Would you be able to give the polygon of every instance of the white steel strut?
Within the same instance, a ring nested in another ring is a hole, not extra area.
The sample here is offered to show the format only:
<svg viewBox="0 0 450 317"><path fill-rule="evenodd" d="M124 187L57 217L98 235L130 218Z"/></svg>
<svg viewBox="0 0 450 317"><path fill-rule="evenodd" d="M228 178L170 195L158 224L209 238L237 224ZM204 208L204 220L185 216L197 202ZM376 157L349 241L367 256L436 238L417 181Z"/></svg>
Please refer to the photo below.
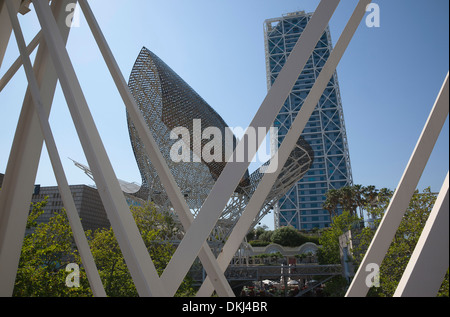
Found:
<svg viewBox="0 0 450 317"><path fill-rule="evenodd" d="M236 225L234 230L225 244L222 253L217 257L222 269L225 270L243 240L252 221L263 202L264 198L268 194L283 166L288 158L287 154L291 151L301 134L331 77L335 71L337 66L348 46L355 32L364 16L366 7L372 0L362 0L358 5L348 23L322 71L317 79L297 117L279 149L278 160L279 165L276 173L265 174L263 178L247 206L243 214ZM198 293L204 296L210 296L213 290L207 277Z"/></svg>
<svg viewBox="0 0 450 317"><path fill-rule="evenodd" d="M106 294L104 289L84 232L63 168L53 135L44 110L40 94L38 85L27 50L22 31L13 5L12 0L6 0L6 4L19 49L22 60L30 87L32 97L36 112L39 118L41 128L49 155L55 174L65 208L66 208L69 221L82 261L86 269L86 273L90 283L94 296L106 297Z"/></svg>
<svg viewBox="0 0 450 317"><path fill-rule="evenodd" d="M13 290L23 239L25 232L30 200L32 194L43 143L43 138L38 117L36 115L31 94L29 89L25 96L10 155L0 196L0 296L11 296ZM34 71L40 90L44 110L47 118L50 112L52 102L56 87L57 78L46 43L41 43L36 56ZM70 30L65 23L65 6L75 1L62 0L52 2L51 7L56 22L55 31L59 32L65 44ZM0 5L0 64L12 30L5 1L1 0ZM21 0L15 0L13 3L16 13L20 6Z"/></svg>
<svg viewBox="0 0 450 317"><path fill-rule="evenodd" d="M445 80L419 139L397 188L386 211L378 229L348 290L346 296L351 297L362 296L366 296L371 285L367 285L366 281L367 273L365 268L374 263L380 266L399 226L403 216L407 209L411 198L415 190L432 152L449 112L449 79L447 74ZM437 272L426 272L431 275ZM448 222L446 227L448 236ZM447 258L447 269L448 267L448 256Z"/></svg>
<svg viewBox="0 0 450 317"><path fill-rule="evenodd" d="M75 0L52 1L50 7L47 0L32 1L42 29L26 47L16 12L25 12L27 1L13 0L0 0L0 67L13 28L21 55L0 80L0 93L22 64L27 76L29 88L25 97L0 196L0 296L11 296L13 290L28 213L28 207L36 175L44 140L46 144L71 225L95 296L106 296L77 214L48 121L57 81L59 80L76 129L106 211L137 289L140 296L173 296L198 255L208 275L197 296L209 296L214 289L221 296L234 296L223 273L252 223L297 141L363 17L370 0L360 0L343 33L279 149L277 172L264 175L218 258L213 255L206 241L250 162L228 162L195 219L192 214L129 89L89 5L87 0L79 1L85 17L131 118L174 208L187 232L160 278L130 212L87 104L65 46L70 28L66 23L66 6L77 4ZM381 262L421 175L448 113L448 74L429 119L383 220L361 266ZM322 0L278 77L255 116L249 128L259 131L259 126L268 131L339 4L340 0ZM409 296L417 294L416 286L427 269L438 267L426 293L431 295L448 265L448 245L440 244L437 250L430 250L443 235L448 235L448 175L420 240L395 296ZM365 296L368 288L365 284L364 270L360 268L346 296ZM438 261L430 263L427 258L437 255L438 249L447 255L447 262ZM39 45L33 69L28 55ZM257 135L258 148L264 138Z"/></svg>

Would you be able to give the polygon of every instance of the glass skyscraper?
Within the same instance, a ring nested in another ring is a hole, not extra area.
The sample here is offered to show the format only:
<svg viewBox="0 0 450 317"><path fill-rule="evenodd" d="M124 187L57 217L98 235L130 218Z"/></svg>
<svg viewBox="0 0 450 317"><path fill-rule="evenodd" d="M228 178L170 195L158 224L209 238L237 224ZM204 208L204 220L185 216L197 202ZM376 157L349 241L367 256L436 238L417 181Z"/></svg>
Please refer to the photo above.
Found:
<svg viewBox="0 0 450 317"><path fill-rule="evenodd" d="M331 222L330 213L322 208L326 192L331 189L338 189L344 186L352 185L352 176L348 146L337 74L335 73L330 81L303 132L302 136L313 148L315 157L312 167L306 174L279 202L275 210L275 227L291 226L298 229L310 230L314 228L321 228L328 227ZM272 85L313 14L302 11L287 14L282 17L266 20L264 24L265 30L265 42L268 90ZM329 28L327 27L281 110L274 123L279 130L278 146L281 144L297 114L304 102L332 51L332 43Z"/></svg>

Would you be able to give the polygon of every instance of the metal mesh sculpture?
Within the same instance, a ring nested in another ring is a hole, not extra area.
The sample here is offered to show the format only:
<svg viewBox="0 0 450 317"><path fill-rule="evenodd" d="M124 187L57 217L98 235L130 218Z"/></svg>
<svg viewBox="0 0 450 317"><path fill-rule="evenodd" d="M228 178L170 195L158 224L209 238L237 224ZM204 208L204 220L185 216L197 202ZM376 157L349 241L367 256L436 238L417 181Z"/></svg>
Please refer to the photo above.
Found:
<svg viewBox="0 0 450 317"><path fill-rule="evenodd" d="M201 158L201 149L207 141L203 139L200 145L192 140L189 145L191 157L197 156L197 160L175 162L171 159L170 150L178 140L170 139L170 134L173 129L179 127L187 128L192 139L195 119L200 119L203 127L217 127L224 136L227 126L222 118L179 76L157 56L147 49L143 47L136 61L129 80L129 87L168 165L190 208L195 215L207 197L216 180L221 173L226 163L223 150L221 162L215 161L207 162ZM304 139L300 138L290 156L266 200L259 214L255 219L254 225L260 221L273 207L276 203L309 169L314 158L313 151L310 146ZM132 122L127 114L130 137L134 153L142 178L142 186L137 195L144 199L151 200L160 206L170 207L170 202L160 181L156 171L144 150L143 145ZM234 195L224 210L217 226L214 235L223 238L228 235L230 231L244 209L248 200L252 195L263 175L261 167L250 175L247 171L235 191ZM236 145L236 139L233 135L233 150ZM223 139L223 147L228 146ZM262 165L267 167L270 161Z"/></svg>
<svg viewBox="0 0 450 317"><path fill-rule="evenodd" d="M125 105L141 134L149 154L168 188L174 205L182 205L179 188L175 188L159 153L154 153L154 141L124 80L117 63L86 0L67 0L53 1L33 0L33 5L42 28L27 48L16 12L27 13L30 1L14 0L0 0L0 67L13 29L21 55L0 80L1 91L23 63L29 86L25 97L0 195L0 296L12 296L27 221L29 202L38 167L44 140L50 156L74 237L94 296L107 296L105 292L82 227L73 201L48 120L48 116L58 79L63 91L88 162L91 166L94 178L121 250L137 290L140 296L173 296L197 256L202 257L207 275L196 296L210 296L215 287L218 296L234 296L223 274L234 254L273 185L276 191L289 183L287 175L292 176L289 166L295 169L295 155L291 165L289 156L343 55L366 13L370 0L360 0L337 43L302 107L280 147L278 158L285 168L272 174L249 176L247 186L259 179L258 188L248 190L253 193L232 233L215 261L204 247L204 243L226 204L235 186L241 187L247 164L228 163L203 204L196 221L187 220L191 225L162 275L157 272L131 213L125 211L128 207L91 114L65 45L70 29L67 24L67 7L79 3ZM365 296L371 287L367 280L367 266L375 264L380 265L397 230L448 116L449 106L449 78L448 73L427 121L378 230L345 297ZM446 177L424 229L396 290L394 296L435 296L448 269L448 204L449 173ZM277 78L278 85L272 87L251 123L251 127L269 127L279 111L275 105L281 105L302 69L339 3L339 0L323 0L319 4L310 24L292 52L284 68L290 71L281 73ZM33 68L29 56L39 43ZM188 211L184 206L177 210L182 218Z"/></svg>

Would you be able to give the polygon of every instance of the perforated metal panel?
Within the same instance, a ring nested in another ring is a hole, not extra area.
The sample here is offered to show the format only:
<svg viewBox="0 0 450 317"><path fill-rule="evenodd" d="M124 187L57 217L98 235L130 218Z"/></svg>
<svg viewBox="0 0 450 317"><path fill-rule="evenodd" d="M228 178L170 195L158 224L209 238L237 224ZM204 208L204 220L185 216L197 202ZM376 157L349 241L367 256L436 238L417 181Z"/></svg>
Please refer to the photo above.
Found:
<svg viewBox="0 0 450 317"><path fill-rule="evenodd" d="M214 127L219 129L224 136L228 127L220 115L179 76L157 56L144 47L138 56L130 77L129 84L130 89L174 177L194 215L201 206L207 197L216 180L220 175L226 163L225 154L225 145L236 147L236 139L233 135L233 145L226 144L225 137L222 138L222 161L207 162L201 158L201 150L209 140L203 140L197 143L193 141L194 120L201 120L201 128ZM259 216L255 220L256 224L287 191L294 184L307 172L313 162L313 152L309 144L301 137L266 200ZM130 137L133 149L142 178L142 186L139 194L142 198L151 200L161 206L170 207L170 202L155 169L147 156L134 126L127 113ZM236 222L262 177L261 168L250 175L247 170L228 205L224 210L217 229L221 236L226 235ZM174 162L170 156L170 150L178 140L169 138L171 131L178 127L188 128L190 139L190 162ZM195 159L202 159L196 163Z"/></svg>

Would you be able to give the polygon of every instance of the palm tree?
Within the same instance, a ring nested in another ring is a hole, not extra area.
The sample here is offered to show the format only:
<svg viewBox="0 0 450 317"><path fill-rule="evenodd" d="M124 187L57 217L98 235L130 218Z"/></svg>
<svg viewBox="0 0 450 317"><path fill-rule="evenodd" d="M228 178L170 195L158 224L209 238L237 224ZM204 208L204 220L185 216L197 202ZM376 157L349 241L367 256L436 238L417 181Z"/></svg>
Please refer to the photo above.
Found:
<svg viewBox="0 0 450 317"><path fill-rule="evenodd" d="M326 210L333 216L338 213L338 208L340 207L344 210L348 211L352 215L356 215L359 208L359 214L361 218L364 218L364 211L367 207L372 206L377 203L378 197L378 190L372 185L366 187L361 185L354 185L352 186L346 186L339 189L332 189L328 191L323 207Z"/></svg>
<svg viewBox="0 0 450 317"><path fill-rule="evenodd" d="M357 189L357 194L358 206L360 213L360 218L364 219L364 212L366 209L367 204L369 200L368 201L369 193L372 192L375 188L375 186L370 186L366 187L361 185L354 185Z"/></svg>
<svg viewBox="0 0 450 317"><path fill-rule="evenodd" d="M354 188L350 186L346 186L339 189L340 195L340 204L343 208L344 210L348 211L352 215L356 214L357 202Z"/></svg>
<svg viewBox="0 0 450 317"><path fill-rule="evenodd" d="M340 199L340 195L339 191L335 189L332 189L328 191L326 195L326 199L323 205L323 208L329 212L331 217L332 217L337 214L337 209Z"/></svg>

